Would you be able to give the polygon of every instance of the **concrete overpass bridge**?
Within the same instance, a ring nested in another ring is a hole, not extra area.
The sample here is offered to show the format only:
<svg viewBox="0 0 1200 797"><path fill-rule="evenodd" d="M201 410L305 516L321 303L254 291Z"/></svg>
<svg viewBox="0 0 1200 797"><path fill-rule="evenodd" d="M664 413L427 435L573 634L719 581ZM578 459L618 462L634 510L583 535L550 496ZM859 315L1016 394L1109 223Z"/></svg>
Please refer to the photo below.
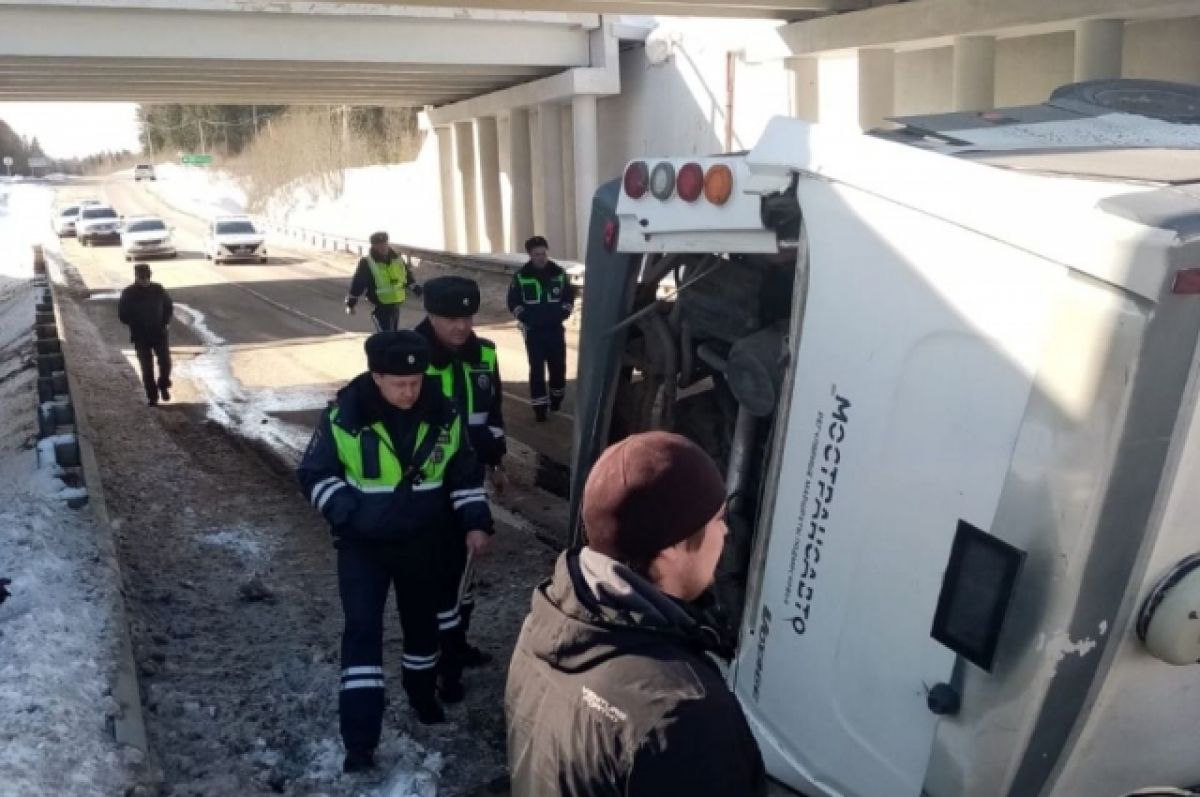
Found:
<svg viewBox="0 0 1200 797"><path fill-rule="evenodd" d="M300 3L246 0L0 0L0 100L120 100L140 102L401 105L427 108L439 146L446 248L463 252L513 251L533 231L544 233L568 257L583 248L588 210L598 175L598 102L614 117L674 112L659 101L622 106L622 44L646 37L644 19L613 14L739 16L783 20L770 36L748 43L731 42L719 56L748 64L776 63L788 75L770 112L872 128L898 113L987 110L997 104L1039 103L1054 86L1077 80L1131 76L1200 81L1200 4L1195 0L818 0L427 0ZM673 138L649 136L646 124L622 146L679 149ZM712 151L712 136L698 136L696 150ZM701 102L715 108L721 102L715 93ZM645 67L627 55L624 66Z"/></svg>

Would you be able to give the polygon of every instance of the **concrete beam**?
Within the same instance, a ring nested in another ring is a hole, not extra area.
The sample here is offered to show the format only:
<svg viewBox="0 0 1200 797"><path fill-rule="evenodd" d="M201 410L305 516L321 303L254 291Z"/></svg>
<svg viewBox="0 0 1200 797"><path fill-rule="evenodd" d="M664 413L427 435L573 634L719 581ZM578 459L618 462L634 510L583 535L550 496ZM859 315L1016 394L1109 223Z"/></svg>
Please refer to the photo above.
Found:
<svg viewBox="0 0 1200 797"><path fill-rule="evenodd" d="M36 5L53 7L144 11L151 10L256 13L279 15L374 17L399 17L413 19L458 20L468 19L479 22L513 22L576 26L591 30L599 26L599 18L595 12L579 13L544 12L516 9L516 4L496 5L494 9L479 7L467 8L449 3L427 2L398 3L393 0L325 0L321 2L299 2L284 0L37 0ZM0 5L30 5L29 0L0 0Z"/></svg>
<svg viewBox="0 0 1200 797"><path fill-rule="evenodd" d="M138 9L165 9L176 8L289 14L397 16L445 19L468 17L480 21L560 21L564 18L589 17L594 20L597 14L668 15L695 17L739 17L795 19L797 14L842 12L868 6L871 0L467 0L469 8L447 0L407 0L402 4L387 0L329 0L315 3L279 2L272 0L120 0L75 0L69 3L51 0L50 4L102 8L134 6ZM0 4L18 4L26 0L0 0Z"/></svg>
<svg viewBox="0 0 1200 797"><path fill-rule="evenodd" d="M611 24L606 22L601 31L592 32L590 66L572 69L541 79L434 109L429 114L434 124L447 124L461 119L502 114L513 108L540 107L547 104L570 102L578 95L611 95L620 93L619 44L612 32Z"/></svg>
<svg viewBox="0 0 1200 797"><path fill-rule="evenodd" d="M1082 20L1076 27L1074 45L1074 77L1077 82L1120 78L1122 73L1124 23L1119 20Z"/></svg>
<svg viewBox="0 0 1200 797"><path fill-rule="evenodd" d="M586 253L587 237L590 226L591 208L593 197L598 187L598 143L597 98L591 95L575 97L572 104L573 166L573 180L575 199L576 257L581 260Z"/></svg>
<svg viewBox="0 0 1200 797"><path fill-rule="evenodd" d="M423 108L440 98L436 96L413 94L348 94L344 92L266 91L232 94L228 92L122 91L114 88L104 91L25 89L6 90L0 87L0 101L45 102L123 102L155 104L300 105L342 105L408 107Z"/></svg>
<svg viewBox="0 0 1200 797"><path fill-rule="evenodd" d="M800 119L814 123L820 121L820 59L815 57L786 58L786 67L792 74L792 115Z"/></svg>
<svg viewBox="0 0 1200 797"><path fill-rule="evenodd" d="M793 55L807 55L883 46L901 49L917 49L952 45L954 37L972 35L992 35L1000 37L1024 36L1072 30L1077 22L1084 19L1154 19L1196 16L1198 7L1194 0L1045 0L919 0L915 2L885 5L852 13L821 17L781 27L779 33Z"/></svg>
<svg viewBox="0 0 1200 797"><path fill-rule="evenodd" d="M889 49L878 49L866 48L858 51L858 79L859 123L864 131L879 127L886 119L894 114L895 79L894 60L894 52Z"/></svg>
<svg viewBox="0 0 1200 797"><path fill-rule="evenodd" d="M142 8L113 9L72 6L21 6L0 4L0 30L23 32L0 38L0 56L99 57L124 57L137 52L140 57L192 59L203 63L215 60L294 60L298 51L313 62L442 63L466 64L503 63L560 67L584 66L589 62L588 32L580 27L518 22L481 22L470 19L451 19L251 13L243 11L207 12Z"/></svg>
<svg viewBox="0 0 1200 797"><path fill-rule="evenodd" d="M298 77L325 76L354 78L380 76L431 76L439 79L504 78L515 82L546 76L559 70L553 67L488 63L482 64L393 63L345 62L316 62L293 60L257 60L231 59L204 63L204 72L221 75L289 75ZM0 73L65 74L93 73L137 73L146 72L196 75L197 63L187 59L127 57L111 58L15 57L0 56Z"/></svg>

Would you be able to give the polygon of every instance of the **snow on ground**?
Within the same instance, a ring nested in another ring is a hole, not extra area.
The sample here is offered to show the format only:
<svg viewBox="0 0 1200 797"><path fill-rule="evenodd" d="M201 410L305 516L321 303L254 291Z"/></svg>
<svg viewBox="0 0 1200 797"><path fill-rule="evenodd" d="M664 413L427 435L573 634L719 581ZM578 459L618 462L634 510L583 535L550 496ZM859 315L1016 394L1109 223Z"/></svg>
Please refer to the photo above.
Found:
<svg viewBox="0 0 1200 797"><path fill-rule="evenodd" d="M141 752L117 745L110 728L119 708L112 694L121 619L119 585L109 538L89 510L70 510L61 498L67 489L52 466L39 468L36 446L36 370L33 366L32 326L35 300L30 253L31 237L47 223L50 193L33 185L14 189L6 212L0 212L0 578L11 579L10 596L0 608L0 795L120 795L133 786L131 766L142 763Z"/></svg>
<svg viewBox="0 0 1200 797"><path fill-rule="evenodd" d="M440 197L440 180L436 139L429 135L417 157L409 163L349 169L343 175L341 194L333 196L303 188L278 196L267 206L267 217L274 223L363 240L376 230L387 230L394 241L413 246L440 249L443 245L443 225Z"/></svg>
<svg viewBox="0 0 1200 797"><path fill-rule="evenodd" d="M245 213L246 201L245 192L231 175L222 171L200 166L186 166L169 163L155 165L156 181L145 183L167 204L184 213L203 218L221 215L233 215Z"/></svg>
<svg viewBox="0 0 1200 797"><path fill-rule="evenodd" d="M387 230L395 241L414 246L439 249L443 244L443 228L439 188L440 183L436 138L429 136L417 157L409 163L348 169L341 176L341 191L334 196L319 187L299 184L293 189L281 193L269 203L265 218L274 225L298 227L342 237L366 239L374 230ZM247 196L235 177L220 170L164 163L155 166L157 181L143 183L167 204L182 212L203 218L246 212Z"/></svg>

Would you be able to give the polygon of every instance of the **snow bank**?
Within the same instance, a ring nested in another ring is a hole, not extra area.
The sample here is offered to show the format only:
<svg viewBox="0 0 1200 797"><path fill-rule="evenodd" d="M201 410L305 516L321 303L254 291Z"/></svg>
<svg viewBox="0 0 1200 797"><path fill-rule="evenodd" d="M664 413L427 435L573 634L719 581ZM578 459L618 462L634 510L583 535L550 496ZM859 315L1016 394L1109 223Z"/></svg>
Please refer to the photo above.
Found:
<svg viewBox="0 0 1200 797"><path fill-rule="evenodd" d="M186 166L169 163L155 164L156 181L143 183L148 186L167 204L184 213L203 218L219 215L235 215L244 213L247 202L245 192L231 175L222 171L200 166Z"/></svg>
<svg viewBox="0 0 1200 797"><path fill-rule="evenodd" d="M32 367L32 326L35 295L29 246L46 228L51 194L34 185L14 189L7 214L0 214L0 578L11 579L10 597L0 605L0 791L5 795L120 795L133 785L130 766L141 762L141 752L117 746L110 727L119 710L112 693L117 661L119 602L118 582L107 541L90 512L69 510L62 499L68 491L55 468L38 469L36 447L36 372Z"/></svg>
<svg viewBox="0 0 1200 797"><path fill-rule="evenodd" d="M304 228L346 237L364 239L376 230L387 230L394 241L414 246L439 249L444 245L437 144L434 136L428 136L417 157L410 163L349 169L344 173L341 194L333 196L303 188L278 196L268 203L266 216L275 224Z"/></svg>

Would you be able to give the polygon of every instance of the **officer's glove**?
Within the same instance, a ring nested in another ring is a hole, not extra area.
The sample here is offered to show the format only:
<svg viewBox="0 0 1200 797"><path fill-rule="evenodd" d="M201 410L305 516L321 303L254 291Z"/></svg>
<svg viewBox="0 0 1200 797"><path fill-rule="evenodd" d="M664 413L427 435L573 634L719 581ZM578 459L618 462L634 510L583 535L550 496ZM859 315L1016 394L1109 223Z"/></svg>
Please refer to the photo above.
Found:
<svg viewBox="0 0 1200 797"><path fill-rule="evenodd" d="M357 303L357 298L353 297L347 297L345 301L346 313L348 315L353 315L355 312L355 307Z"/></svg>
<svg viewBox="0 0 1200 797"><path fill-rule="evenodd" d="M569 305L562 306L563 318L565 320L571 316L573 312L573 306Z"/></svg>
<svg viewBox="0 0 1200 797"><path fill-rule="evenodd" d="M414 283L409 288L409 290L415 298L420 298L423 296L423 289L421 285Z"/></svg>

